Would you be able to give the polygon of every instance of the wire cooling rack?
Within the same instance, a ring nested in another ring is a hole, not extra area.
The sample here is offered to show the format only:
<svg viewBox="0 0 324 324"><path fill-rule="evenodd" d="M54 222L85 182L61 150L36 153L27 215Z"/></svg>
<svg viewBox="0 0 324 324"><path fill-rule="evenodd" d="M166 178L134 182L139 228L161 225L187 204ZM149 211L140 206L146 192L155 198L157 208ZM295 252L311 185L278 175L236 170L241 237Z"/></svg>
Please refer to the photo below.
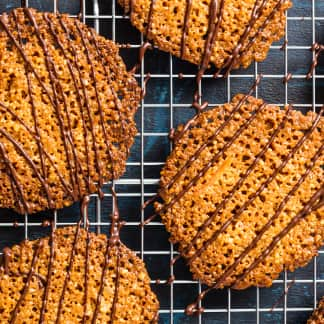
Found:
<svg viewBox="0 0 324 324"><path fill-rule="evenodd" d="M170 266L170 260L178 253L168 241L168 236L162 224L157 220L142 228L138 226L153 210L140 211L141 204L157 192L159 173L171 148L168 138L169 129L184 122L195 113L191 105L197 67L154 49L147 53L136 76L140 84L144 84L145 76L150 72L151 78L147 85L147 95L142 101L136 116L138 132L124 176L115 183L122 218L127 222L121 233L122 240L144 260L152 280L152 287L157 294L161 304L160 315L160 323L289 323L293 324L304 323L315 307L317 301L324 293L324 248L309 265L292 273L284 272L271 288L263 289L253 288L243 291L225 290L216 290L209 294L203 302L206 311L197 317L189 317L184 314L184 309L204 287L198 282L193 280L183 261L177 262L174 266ZM264 75L263 80L254 93L268 102L282 106L288 103L293 103L296 109L306 111L311 109L315 110L324 103L324 59L320 59L319 64L311 80L304 79L314 55L309 49L314 42L324 42L324 0L293 0L294 6L288 13L285 39L272 45L266 61L252 64L247 70L234 71L226 79L212 80L212 74L207 72L200 83L199 90L203 100L207 100L211 106L229 101L234 94L247 91L259 72ZM118 5L116 0L37 0L24 0L26 5L41 10L67 12L75 17L80 11L80 3L84 10L82 19L101 34L121 44L130 44L129 48L120 50L129 69L136 63L138 49L143 42L143 36L131 26L129 19ZM79 217L79 206L77 204L63 210L32 215L19 216L8 210L0 210L0 248L17 243L24 239L33 239L49 234L49 229L42 226L44 219L53 218L57 227L75 224ZM89 207L90 229L97 232L108 233L110 223L109 218L112 204L108 186L105 187L105 199L101 202L96 194L92 195ZM0 0L0 13L22 5L20 0ZM282 81L287 73L292 73L292 79L284 85ZM177 278L170 284L165 283L173 274Z"/></svg>

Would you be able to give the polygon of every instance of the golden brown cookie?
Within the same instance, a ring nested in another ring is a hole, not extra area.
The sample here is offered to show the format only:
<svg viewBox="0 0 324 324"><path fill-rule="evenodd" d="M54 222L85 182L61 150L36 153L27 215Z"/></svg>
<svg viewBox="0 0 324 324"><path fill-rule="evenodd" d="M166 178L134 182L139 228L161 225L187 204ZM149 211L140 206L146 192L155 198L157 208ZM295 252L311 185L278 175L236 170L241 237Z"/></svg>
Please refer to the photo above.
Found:
<svg viewBox="0 0 324 324"><path fill-rule="evenodd" d="M323 296L319 302L317 309L314 311L312 315L307 322L307 324L323 324L324 322L324 298Z"/></svg>
<svg viewBox="0 0 324 324"><path fill-rule="evenodd" d="M132 24L142 32L150 40L162 50L169 52L176 56L201 66L205 70L212 62L217 68L228 70L242 66L247 68L254 60L259 62L265 59L270 46L273 42L278 40L284 35L285 25L285 11L293 4L288 0L249 0L245 1L231 0L209 0L205 1L193 0L118 0L130 17Z"/></svg>
<svg viewBox="0 0 324 324"><path fill-rule="evenodd" d="M291 271L309 262L323 243L324 233L324 190L323 179L324 145L322 109L320 114L310 112L306 115L289 107L282 110L276 106L266 104L262 100L249 96L237 95L228 103L197 115L186 126L180 125L175 134L174 148L161 173L161 188L159 193L164 203L155 203L156 210L171 235L171 241L178 244L182 256L186 259L195 278L214 288L221 288L227 286L242 289L252 286L270 286L282 270L287 269Z"/></svg>
<svg viewBox="0 0 324 324"><path fill-rule="evenodd" d="M132 74L128 73L118 51L118 47L111 41L105 39L77 20L64 15L58 15L38 12L32 9L17 9L8 14L3 14L0 19L0 207L12 208L21 213L27 212L31 213L49 208L57 209L71 204L87 194L95 192L104 182L120 176L125 171L125 163L136 132L134 117L140 97L140 90Z"/></svg>
<svg viewBox="0 0 324 324"><path fill-rule="evenodd" d="M48 237L32 241L26 241L21 244L5 250L4 266L0 268L0 305L1 323L138 323L156 323L159 305L157 298L150 288L150 280L142 260L120 242L115 243L112 237L108 241L105 235L88 234L85 230L76 226L57 229Z"/></svg>

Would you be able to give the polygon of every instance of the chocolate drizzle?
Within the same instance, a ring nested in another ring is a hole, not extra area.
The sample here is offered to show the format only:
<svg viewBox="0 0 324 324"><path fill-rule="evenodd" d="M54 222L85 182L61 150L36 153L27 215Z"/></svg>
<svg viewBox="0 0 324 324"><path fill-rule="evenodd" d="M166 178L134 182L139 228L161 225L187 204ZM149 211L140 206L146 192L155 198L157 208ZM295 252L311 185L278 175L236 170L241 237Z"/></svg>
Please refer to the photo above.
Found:
<svg viewBox="0 0 324 324"><path fill-rule="evenodd" d="M47 175L45 167L45 163L41 148L41 138L40 131L38 126L38 122L37 118L36 109L32 93L32 86L29 73L28 67L25 62L24 66L28 87L28 91L30 99L32 110L32 116L33 114L35 132L36 136L40 139L37 143L40 158L41 162L41 167L43 172L43 176L46 182ZM18 23L17 17L15 12L13 12L13 16L15 21L18 33L18 37L20 45L21 46L23 46L20 27Z"/></svg>
<svg viewBox="0 0 324 324"><path fill-rule="evenodd" d="M297 225L300 220L305 217L311 212L315 211L324 204L324 188L322 185L305 205L300 212L298 212L296 216L294 216L290 223L277 235L273 239L269 246L261 253L259 257L255 259L253 263L240 275L236 279L236 283L240 282L261 262L269 255L279 242L293 227ZM199 294L195 302L191 304L186 307L186 315L192 315L199 311L198 305L207 293L219 286L219 283L217 283L210 287ZM317 205L316 202L319 198L320 201ZM231 286L235 288L235 284Z"/></svg>
<svg viewBox="0 0 324 324"><path fill-rule="evenodd" d="M117 204L117 197L115 192L112 188L113 204L113 210L111 226L110 233L110 237L107 241L107 244L105 254L105 260L101 278L100 282L100 286L96 302L95 309L91 323L94 324L96 323L99 313L99 309L104 288L105 280L107 273L109 259L112 248L117 247L117 254L116 277L116 281L113 301L111 309L111 317L110 322L113 323L115 315L118 298L119 291L120 277L120 238L119 233L120 227L119 212Z"/></svg>
<svg viewBox="0 0 324 324"><path fill-rule="evenodd" d="M101 63L105 75L109 82L109 84L112 84L112 76L110 71L107 67L107 63L104 60L104 56L100 49L98 42L95 36L94 31L93 29L90 29L90 34L91 36L89 40L93 43L96 50L97 56L97 58ZM121 126L122 130L125 140L126 143L128 139L128 135L126 129L126 123L121 113L121 104L119 100L118 95L115 90L113 86L110 86L110 91L112 92L114 99L115 106L116 106L119 118L121 121ZM108 140L106 126L105 128L104 121L104 115L102 110L99 110L102 126L104 130L104 134L106 142L108 146L108 153L110 149L111 151L111 144ZM112 177L114 180L115 176L114 171L113 165L114 167L113 155L110 151L109 155L111 158ZM129 154L129 149L128 149L126 158Z"/></svg>
<svg viewBox="0 0 324 324"><path fill-rule="evenodd" d="M94 156L93 160L99 180L97 185L99 196L103 195L101 188L104 182L102 169L103 165L99 152L99 143L96 139L94 113L90 110L93 104L90 99L80 65L78 52L72 40L79 38L83 46L86 60L90 68L90 76L95 92L95 98L99 119L106 147L106 153L111 163L111 177L115 179L114 158L112 151L113 145L109 140L107 127L96 76L94 60L100 64L109 84L110 90L113 96L122 131L124 135L122 140L127 148L126 156L129 152L128 145L129 137L126 128L125 118L121 111L121 100L118 96L112 84L112 74L104 59L102 51L94 34L94 30L89 29L89 33L85 33L79 21L75 20L73 32L59 15L52 16L47 13L36 15L32 9L26 8L12 11L13 22L9 22L8 15L4 13L0 18L0 25L23 60L27 87L27 93L30 105L33 122L33 127L29 126L8 106L0 101L0 110L7 112L27 131L36 144L40 163L35 163L33 159L20 143L10 134L4 128L0 128L0 134L10 142L17 152L25 159L31 170L43 187L48 208L55 209L55 203L48 177L48 165L54 169L62 185L66 197L70 197L74 201L83 199L84 182L87 187L88 192L92 192L95 184L90 175L90 152L93 148ZM34 96L35 91L31 77L35 78L43 93L53 108L57 119L66 158L69 182L58 169L52 157L44 147ZM76 136L73 132L71 115L63 85L60 81L60 72L55 64L50 48L53 43L63 56L74 86L81 117L86 161L83 168L76 145ZM49 88L45 83L42 77L32 63L26 52L23 37L23 27L18 16L18 10L27 22L36 37L43 53L49 79ZM0 155L7 166L6 171L14 194L15 204L20 213L32 213L32 207L28 201L18 175L6 151L7 147L4 143L0 143ZM65 35L65 42L59 35ZM42 24L38 23L42 16ZM52 41L45 37L52 37ZM13 31L17 32L16 36Z"/></svg>
<svg viewBox="0 0 324 324"><path fill-rule="evenodd" d="M241 107L246 101L253 92L260 81L261 77L259 76L250 90L236 105L231 112L224 123L221 124L215 131L213 135L209 137L207 141L196 150L195 152L188 160L179 170L166 186L161 188L159 194L161 197L161 192L168 190L199 157L202 151L211 143L216 140L221 131L230 123L236 112L238 112ZM186 185L184 189L173 198L171 202L163 206L157 213L150 216L143 224L148 224L152 220L157 217L157 215L164 212L178 202L181 198L191 187L195 185L198 181L209 169L225 152L238 137L245 129L254 119L258 111L266 107L264 105L258 108L255 114L251 115L249 119L243 124L233 136L230 141L225 144L222 150L218 152L206 166ZM177 137L177 141L180 139L190 126L196 119L197 115L190 119Z"/></svg>
<svg viewBox="0 0 324 324"><path fill-rule="evenodd" d="M295 277L288 285L287 287L279 298L279 299L275 301L275 302L272 306L270 310L270 312L273 312L276 307L282 300L285 296L287 296L290 289L295 283L295 279L296 281Z"/></svg>
<svg viewBox="0 0 324 324"><path fill-rule="evenodd" d="M150 38L150 34L152 26L153 19L154 7L156 0L151 0L150 5L148 16L147 21L148 19L146 27L145 34L147 38Z"/></svg>
<svg viewBox="0 0 324 324"><path fill-rule="evenodd" d="M253 202L263 191L267 187L269 183L273 181L277 175L281 172L288 163L293 156L300 148L311 134L318 124L320 120L321 114L318 115L310 130L304 134L302 138L301 138L290 152L277 168L275 168L273 172L262 185L258 188L254 194L250 196L248 200L236 211L234 215L223 224L220 229L213 234L211 238L204 242L203 246L195 252L195 254L189 259L189 263L193 262L193 261L203 253L212 242L216 240L219 235L225 231L227 227L235 221ZM250 167L245 175L237 182L239 183L243 177L243 182L246 178L251 172ZM216 209L211 218L215 217L219 212L222 207ZM317 160L322 152L323 145L315 156ZM227 197L218 205L221 206L227 202ZM261 156L257 156L252 165L261 158ZM263 155L270 145L267 145L266 148L262 154ZM290 195L285 198L289 201ZM304 181L302 180L298 187ZM207 227L211 221L207 221L208 223ZM229 196L232 196L231 192ZM281 213L281 209L278 215ZM313 163L311 169L314 165Z"/></svg>
<svg viewBox="0 0 324 324"><path fill-rule="evenodd" d="M191 242L182 254L187 254L191 249L198 241L200 236L208 227L214 220L221 210L223 210L226 204L232 199L235 194L241 187L244 182L249 176L251 174L258 163L260 161L276 138L281 130L283 129L288 117L291 110L291 105L286 111L286 113L282 121L274 131L267 143L262 149L256 156L252 163L241 177L233 187L227 196L218 204L216 209L208 219L204 223L199 230ZM198 250L195 253L192 257L187 260L189 264L195 260L208 246L212 242L217 238L219 234L225 230L240 214L238 211L234 216L219 229L208 241L204 242L203 246Z"/></svg>
<svg viewBox="0 0 324 324"><path fill-rule="evenodd" d="M239 264L256 246L266 232L280 215L288 202L294 195L310 173L318 160L324 151L324 143L317 151L311 160L304 173L285 197L277 209L275 213L262 228L257 235L247 247L224 272L217 280L218 281L200 294L195 302L187 307L186 314L193 314L198 311L197 306L207 293L213 289L220 288L233 273ZM205 251L210 244L216 240L219 234L223 233L230 224L237 219L240 215L261 193L266 187L284 168L293 156L310 136L316 128L319 122L324 109L323 106L309 130L303 135L285 158L269 177L245 203L240 208L236 213L221 226L221 228L214 233L211 238L204 242L201 248L197 250L188 260L189 263L193 262L199 255ZM291 221L288 226L281 231L273 240L270 244L250 266L240 276L236 278L236 283L240 283L253 269L269 255L279 241L297 224L300 219L323 205L323 185L304 207ZM223 199L213 214L201 227L192 241L187 248L182 251L182 255L185 255L195 244L199 238L201 233L205 230L212 221L215 216L225 205L232 193L232 190L229 195ZM260 155L258 155L250 167L247 172L248 173L252 166ZM274 136L283 125L282 125L271 135ZM241 178L233 188L236 188ZM315 204L318 199L320 199L319 203Z"/></svg>
<svg viewBox="0 0 324 324"><path fill-rule="evenodd" d="M258 7L259 1L255 1L254 7L253 7L250 18L249 23L246 27L243 34L242 34L238 43L232 52L232 53L225 62L222 67L216 74L215 77L216 77L220 74L221 70L222 70L226 69L225 76L227 76L236 62L240 55L243 45L246 40L250 35L250 32L254 25L261 15L266 4L267 4L268 0L262 0L260 7L259 5Z"/></svg>
<svg viewBox="0 0 324 324"><path fill-rule="evenodd" d="M12 252L10 248L6 247L3 249L4 263L3 261L4 265L4 270L6 274L9 274L9 265L11 258L12 254L10 253Z"/></svg>
<svg viewBox="0 0 324 324"><path fill-rule="evenodd" d="M57 174L63 186L68 194L72 197L73 197L73 192L69 186L66 182L63 176L59 171L54 163L53 159L52 158L44 148L41 142L40 146L42 151L45 156L49 161L52 167L53 167ZM29 128L27 124L15 113L8 107L3 104L0 101L0 110L2 109L9 113L26 129L33 138L37 141L37 137L31 128ZM15 181L10 175L10 177L11 181ZM22 202L18 198L18 204ZM28 212L28 209L26 209L26 210L22 212ZM0 143L0 148L2 144L3 145L4 144ZM6 161L10 164L12 162L8 161L10 162Z"/></svg>
<svg viewBox="0 0 324 324"><path fill-rule="evenodd" d="M82 223L85 227L86 235L85 269L84 278L84 294L82 324L90 321L96 324L100 311L100 305L103 294L109 263L112 253L116 253L117 262L116 263L116 271L114 279L115 283L114 292L111 308L111 317L109 322L113 323L115 320L117 308L121 277L120 272L121 262L120 237L119 235L120 229L124 223L120 221L119 212L117 204L117 196L114 190L112 189L113 200L113 211L111 223L110 236L107 240L106 250L104 254L105 258L105 262L102 271L99 290L97 296L93 318L89 318L87 307L88 305L90 262L90 246L91 242L90 238L88 214L88 207L90 200L89 196L84 197L80 205L81 213L80 219L76 227L67 266L66 273L58 302L58 307L56 311L55 323L60 323L63 315L64 302L71 276L78 249L78 244L80 244L81 228ZM57 254L56 235L53 222L52 225L51 234L48 240L49 252L49 257L48 268L46 278L36 272L36 266L42 250L45 245L45 240L40 239L38 244L33 245L34 252L29 271L26 275L25 283L24 287L12 313L10 323L15 323L21 306L29 290L30 284L33 276L39 279L41 285L44 289L40 312L39 323L42 324L47 322L46 316L50 291L51 291L52 276L55 272L54 262ZM8 275L16 275L20 278L23 273L15 274L11 273L9 265L13 253L10 248L3 248L3 265L4 273Z"/></svg>
<svg viewBox="0 0 324 324"><path fill-rule="evenodd" d="M139 48L138 61L135 65L129 72L134 74L140 67L145 55L146 51L153 48L152 44L150 43L151 42L145 41L141 47Z"/></svg>
<svg viewBox="0 0 324 324"><path fill-rule="evenodd" d="M224 9L225 0L213 0L210 3L209 14L209 18L207 38L205 43L205 47L204 52L202 59L201 66L197 74L197 84L201 79L209 65L212 53L213 46L217 38L219 29L222 22ZM215 23L216 18L217 22ZM220 1L220 5L219 2Z"/></svg>
<svg viewBox="0 0 324 324"><path fill-rule="evenodd" d="M28 212L29 208L29 205L24 196L23 189L21 184L16 173L16 171L12 163L8 157L4 145L0 141L0 149L3 160L3 161L7 166L6 171L11 181L11 187L14 193L14 196L18 203L19 208L21 213Z"/></svg>
<svg viewBox="0 0 324 324"><path fill-rule="evenodd" d="M265 232L273 225L275 221L280 215L287 203L293 196L311 172L317 160L318 160L324 149L324 145L323 145L314 156L311 161L310 165L307 168L304 174L302 175L294 186L281 202L275 213L263 227L258 234L241 254L240 256L236 258L234 263L231 265L217 281L218 282L216 288L218 288L225 280L227 278L231 275L237 266L245 256L255 248Z"/></svg>
<svg viewBox="0 0 324 324"><path fill-rule="evenodd" d="M196 90L194 94L193 107L199 112L206 108L209 104L205 101L201 106L199 103L199 85L205 72L208 67L212 53L213 46L217 38L218 33L222 20L223 16L224 6L225 0L220 0L221 2L219 6L219 0L211 0L209 7L209 17L207 37L205 44L204 55L203 53L201 64L196 76ZM217 23L214 22L217 18ZM185 28L188 29L187 25ZM188 21L185 22L188 24Z"/></svg>
<svg viewBox="0 0 324 324"><path fill-rule="evenodd" d="M90 192L91 181L90 174L90 154L89 156L90 149L88 143L88 129L86 125L85 116L83 109L84 105L86 107L86 111L90 121L91 118L90 115L89 99L86 90L85 82L84 82L78 62L78 55L76 50L71 40L74 36L63 21L61 18L59 21L68 41L70 50L74 58L74 67L76 68L79 78L81 85L84 101L82 105L81 96L78 91L79 98L80 110L83 128L84 136L84 141L86 153L87 165L87 178L88 188ZM95 140L94 132L92 128L91 133L93 141ZM95 157L98 154L95 148ZM92 124L94 123L90 122L92 126Z"/></svg>
<svg viewBox="0 0 324 324"><path fill-rule="evenodd" d="M238 42L232 52L213 76L218 78L223 70L226 77L237 64L238 59L248 51L262 32L267 26L281 8L286 0L278 0L276 4L272 9L267 17L252 36L251 31L264 12L268 4L269 0L256 0L251 11L250 18ZM208 19L208 26L206 35L204 35L205 40L204 49L198 71L196 77L196 87L192 104L198 113L208 105L207 101L200 106L199 99L199 85L202 78L211 61L213 49L215 44L219 38L219 31L221 27L224 16L225 6L225 0L210 0L208 3L209 8ZM180 59L186 59L186 52L187 38L190 26L190 20L193 4L192 0L185 0L184 20L182 27L182 32L180 37L179 54ZM151 31L154 18L156 0L151 0L145 27L144 33L147 39L154 39L154 35L151 34ZM130 0L130 18L133 22L133 16L134 0ZM124 2L124 9L126 7Z"/></svg>
<svg viewBox="0 0 324 324"><path fill-rule="evenodd" d="M274 8L273 8L271 12L264 21L257 31L249 40L249 41L246 46L240 53L239 55L238 51L234 57L234 59L238 59L243 53L248 51L254 43L256 39L260 36L261 32L266 28L275 15L280 9L280 8L286 0L279 0ZM220 71L225 68L223 66L219 71L215 73L214 77L218 77ZM227 68L227 70L225 70L226 75L230 74L230 69Z"/></svg>
<svg viewBox="0 0 324 324"><path fill-rule="evenodd" d="M192 4L192 0L186 0L186 5L184 22L183 27L182 35L181 39L181 43L180 58L183 59L184 59L185 50L187 34L188 34L189 25L189 21L191 10Z"/></svg>
<svg viewBox="0 0 324 324"><path fill-rule="evenodd" d="M324 186L322 185L315 193L305 205L299 213L295 216L293 218L290 222L279 234L275 236L270 244L261 254L241 275L237 277L236 282L243 281L250 272L261 262L269 255L276 246L279 241L287 234L288 234L291 229L298 224L299 221L305 217L310 213L322 207L324 202ZM318 199L320 201L317 203Z"/></svg>
<svg viewBox="0 0 324 324"><path fill-rule="evenodd" d="M56 32L55 32L53 24L49 17L47 13L45 13L44 18L48 25L51 34L55 40L63 55L67 63L70 74L77 94L77 98L80 108L82 119L83 125L85 124L82 111L83 107L80 91L77 82L76 76L73 70L72 64L68 58L67 54ZM75 150L73 150L73 156L76 162L75 164L77 173L81 173L87 184L90 189L90 182L88 178L85 174L81 166L81 164L77 154ZM68 122L70 130L70 143L73 144L73 138L71 128L71 123L68 112L67 114ZM79 177L76 175L75 177L78 182L78 188L79 196L81 195ZM85 145L86 154L87 158L87 163L89 160L89 156L87 143ZM86 142L88 140L85 138ZM66 110L67 112L67 107Z"/></svg>
<svg viewBox="0 0 324 324"><path fill-rule="evenodd" d="M84 288L85 293L84 294L84 303L83 316L82 323L86 324L87 316L88 294L89 269L90 253L90 237L89 226L88 209L90 198L89 196L85 196L81 204L81 216L84 220L86 232L86 250L85 267Z"/></svg>
<svg viewBox="0 0 324 324"><path fill-rule="evenodd" d="M147 91L146 92L147 88L147 84L148 82L151 78L151 74L149 73L147 73L146 77L144 79L142 93L142 97L143 99L146 95Z"/></svg>
<svg viewBox="0 0 324 324"><path fill-rule="evenodd" d="M21 294L20 295L19 299L16 304L11 316L9 323L12 324L15 322L20 307L25 297L28 292L31 281L33 276L35 272L35 269L39 255L43 247L43 240L40 240L36 250L34 253L32 261L31 266L25 285Z"/></svg>
<svg viewBox="0 0 324 324"><path fill-rule="evenodd" d="M286 73L288 74L284 76L283 81L284 84L288 83L292 78L292 73L288 72L290 73Z"/></svg>
<svg viewBox="0 0 324 324"><path fill-rule="evenodd" d="M90 53L83 33L81 29L77 20L75 20L75 25L81 38L82 42L85 49L88 62L91 68L91 75L94 85L98 109L99 110L101 119L100 120L107 141L107 133L105 129L105 125L103 119L103 114L102 107L99 96L99 92L96 79L93 62L90 57ZM91 132L93 143L95 155L97 171L99 175L99 188L103 187L103 176L101 170L100 164L103 163L100 161L99 152L98 154L99 148L96 140L96 136L94 130L94 123L91 114L90 106L88 96L86 92L86 88L82 81L84 92L84 96L86 100L86 105L91 128ZM110 142L106 142L107 146L107 150L109 153L110 160L112 161L112 159L109 145L107 144Z"/></svg>
<svg viewBox="0 0 324 324"><path fill-rule="evenodd" d="M307 79L311 79L313 76L315 69L318 64L318 61L319 57L324 50L324 45L318 44L320 43L314 43L311 49L314 54L315 52L314 58L310 67L309 72L308 72L306 77Z"/></svg>
<svg viewBox="0 0 324 324"><path fill-rule="evenodd" d="M75 233L74 240L69 260L66 275L64 279L63 287L62 290L59 301L58 306L55 323L58 324L60 323L60 315L61 317L64 302L65 294L70 277L74 262L74 259L76 252L80 230L82 220L81 218L77 225Z"/></svg>
<svg viewBox="0 0 324 324"><path fill-rule="evenodd" d="M44 323L45 313L47 305L48 297L50 289L52 273L53 273L53 265L55 257L55 239L54 224L52 224L50 240L50 258L48 268L47 279L44 293L42 303L42 307L40 313L40 315L39 324L43 324Z"/></svg>
<svg viewBox="0 0 324 324"><path fill-rule="evenodd" d="M305 171L297 181L289 193L285 196L273 215L239 256L235 259L234 263L225 269L223 274L217 279L216 283L211 286L200 294L195 302L187 306L186 313L189 315L202 312L203 308L198 308L198 305L207 293L213 289L219 288L226 284L227 280L233 273L239 264L257 245L262 238L265 232L273 225L275 221L280 215L288 202L294 195L308 176L310 175L316 163L323 153L324 149L324 143L316 152L306 167ZM318 126L322 117L324 105L310 127L296 143L272 173L259 187L253 195L250 195L248 200L215 232L211 236L207 241L203 242L201 247L196 250L188 259L189 264L201 255L218 237L222 233L240 216L267 187L285 167L291 159L304 144ZM185 257L198 242L201 235L209 226L220 211L223 210L226 204L234 195L246 179L253 171L258 162L265 154L273 142L285 125L290 115L291 107L288 107L284 116L278 126L273 132L268 141L245 172L240 178L226 197L217 205L216 209L208 219L200 226L198 231L190 244L181 251L181 255ZM302 209L280 233L274 238L270 244L236 280L233 287L240 283L253 269L269 255L276 245L300 220L311 212L320 208L324 205L323 194L323 185ZM197 174L197 175L186 184L183 189L172 198L170 202L164 204L157 213L149 217L145 222L145 224L152 220L157 214L164 213L183 197L190 189L208 170L234 141L249 124L255 115L263 109L264 105L261 105L224 146ZM247 99L247 94L234 108L225 121L217 128L215 132L185 163L172 178L168 184L161 188L157 196L154 196L149 202L144 204L144 208L149 203L156 200L166 190L170 189L199 156L203 149L209 145L231 120L234 114ZM172 260L171 264L173 264L178 260L180 256L178 256ZM173 138L177 135L173 131ZM256 85L249 91L251 93ZM191 120L195 120L196 116Z"/></svg>

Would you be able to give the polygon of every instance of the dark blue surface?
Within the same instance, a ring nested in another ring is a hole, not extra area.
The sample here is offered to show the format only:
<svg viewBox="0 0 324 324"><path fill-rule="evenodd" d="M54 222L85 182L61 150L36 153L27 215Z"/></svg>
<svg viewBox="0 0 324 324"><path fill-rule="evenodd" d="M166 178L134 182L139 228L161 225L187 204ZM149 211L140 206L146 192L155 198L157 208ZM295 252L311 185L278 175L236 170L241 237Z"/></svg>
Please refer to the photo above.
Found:
<svg viewBox="0 0 324 324"><path fill-rule="evenodd" d="M195 113L190 106L194 84L194 76L178 80L177 73L196 74L197 67L155 49L147 52L144 64L144 72L153 74L153 78L149 81L144 106L139 109L136 118L139 133L144 132L142 144L140 135L136 139L122 183L116 186L122 218L129 222L139 222L141 217L140 209L142 189L140 183L141 178L158 180L162 164L171 150L166 134L172 126L184 122ZM229 305L228 290L212 291L202 303L207 310L201 317L201 323L219 324L228 323L229 308L231 323L257 323L257 307L262 310L258 313L260 323L278 324L284 322L284 297L284 283L280 282L267 289L260 289L258 301L256 287L243 291L232 291ZM137 225L131 224L124 227L121 235L124 242L132 249L140 252L143 243L145 261L152 280L158 279L165 280L170 276L170 246L167 233L162 225L150 225L145 228L142 236L141 230ZM173 323L199 323L198 317L188 317L183 314L184 307L195 298L198 292L198 286L182 260L173 267L177 280L172 286L163 284L152 286L159 298L161 305L160 323L171 323L170 312L173 308ZM304 323L312 311L301 311L297 309L314 307L314 265L316 269L317 283L317 298L324 294L324 253L306 267L287 275L289 280L298 280L289 290L287 297L287 307L294 308L287 311L287 323L296 324ZM287 68L293 75L305 75L310 67L312 55L308 49L292 49L293 45L310 47L312 43L312 0L294 0L294 6L289 12L289 17L307 17L303 20L288 20L288 38L289 44L287 52L288 61ZM258 95L269 102L283 104L285 100L285 89L282 83L282 76L285 72L285 52L277 48L271 48L267 60L257 65L258 72L276 77L265 77L259 88ZM202 82L203 98L213 104L222 103L228 101L228 91L231 97L238 92L246 92L251 84L257 67L253 64L249 69L235 71L229 81L205 78ZM141 37L138 31L132 27L127 18L116 18L114 29L112 17L113 0L99 0L100 15L109 15L99 20L100 34L112 39L115 31L115 40L120 43L140 44ZM24 227L3 226L4 223L12 223L14 219L24 224L24 218L6 210L2 210L0 218L0 248L20 242L25 236ZM288 102L303 110L307 110L303 105L312 103L313 92L311 80L307 81L303 78L294 78L288 84ZM44 218L52 218L51 212L29 216L28 237L32 239L48 234L48 229L32 225L40 223ZM58 223L75 223L79 216L79 207L76 205L58 212ZM61 11L77 15L79 0L61 1L58 4ZM124 58L128 67L134 66L137 56L137 49L121 49L121 54ZM101 204L101 222L109 223L109 214L111 210L111 199L107 196ZM316 78L316 104L324 104L324 78ZM42 10L53 10L53 0L29 0L29 5ZM315 20L315 40L324 43L324 20ZM7 11L19 5L20 1L12 0L0 0L0 12ZM315 0L315 16L324 18L324 0ZM90 222L97 222L96 198L92 197L90 205ZM157 186L149 181L142 186L147 200L148 194L156 192ZM317 75L324 77L324 54L316 70ZM93 1L86 1L87 14L92 15ZM101 232L108 233L108 225L101 225ZM272 311L263 311L271 308L276 301L278 310ZM122 9L116 4L116 14L122 16ZM87 18L87 24L94 26L94 18ZM144 214L148 217L153 209L148 208ZM168 76L172 67L174 78ZM237 77L238 74L250 76L245 78ZM96 230L99 226L91 226L91 230ZM143 159L140 152L144 146ZM283 41L273 45L281 46ZM140 162L145 162L142 170ZM169 97L173 90L173 98Z"/></svg>

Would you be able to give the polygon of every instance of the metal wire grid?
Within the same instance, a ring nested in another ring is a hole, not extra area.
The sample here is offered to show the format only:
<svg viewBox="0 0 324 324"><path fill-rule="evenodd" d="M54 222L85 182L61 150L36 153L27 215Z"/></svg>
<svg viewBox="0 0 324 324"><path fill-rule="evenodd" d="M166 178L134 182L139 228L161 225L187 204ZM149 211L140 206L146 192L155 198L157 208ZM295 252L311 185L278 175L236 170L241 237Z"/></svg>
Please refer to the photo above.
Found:
<svg viewBox="0 0 324 324"><path fill-rule="evenodd" d="M177 59L169 55L159 53L163 58L163 70L168 71L150 72L152 79L164 84L164 91L167 87L166 100L162 101L159 97L143 98L137 116L138 132L133 153L127 165L128 170L124 176L115 182L122 216L127 222L121 237L146 263L152 279L151 283L161 302L160 323L303 323L314 308L319 297L324 294L324 248L310 265L292 274L285 272L279 279L274 281L273 287L266 289L252 288L246 291L238 292L227 290L215 291L202 302L206 312L196 317L187 317L183 314L186 304L192 301L203 288L199 282L193 281L186 267L182 264L169 267L169 262L177 253L172 244L167 243L167 236L161 223L157 221L149 223L144 229L138 226L151 211L139 211L140 204L156 193L159 177L159 171L164 164L164 156L173 146L166 141L168 134L167 128L159 131L151 127L151 111L157 115L167 114L165 126L171 129L194 113L189 102L182 100L175 101L178 77ZM284 94L278 98L276 93L271 93L268 99L281 106L293 102L296 108L304 110L315 109L323 103L324 93L318 89L323 85L324 73L314 73L312 80L307 81L311 86L311 100L297 102L289 96L290 83L284 85L280 82L288 72L293 72L292 79L304 86L305 72L292 71L290 61L295 61L290 52L297 56L299 51L308 52L307 68L312 60L309 50L312 43L319 41L324 23L324 4L321 0L295 1L298 8L287 15L285 41L289 43L281 51L281 44L272 45L270 51L274 56L283 55L284 70L280 73L264 72L261 64L255 63L251 68L232 73L224 81L211 80L212 74L206 74L199 86L199 92L203 97L210 90L210 86L205 87L205 80L223 87L225 95L220 99L215 96L209 101L211 106L228 101L237 90L237 80L244 85L239 89L246 92L259 72L263 72L264 78L254 95L265 97L260 88L269 79L271 85L276 84L277 89L284 89ZM107 21L110 25L110 38L120 43L117 23L129 24L129 17L125 16L117 5L117 0L106 1L102 0L80 0L81 5L84 9L83 21L91 25L100 33L106 33L100 22ZM41 228L43 216L16 216L18 229L12 226L12 212L0 219L0 239L1 247L18 242L22 239L33 239L49 232ZM105 198L102 202L96 194L91 195L91 202L89 208L90 228L99 232L108 232L110 223L108 216L111 211L111 197L109 190L105 190ZM290 34L289 23L301 24L305 22L311 24L311 40L303 45L290 43ZM45 217L54 217L55 226L75 225L79 214L78 205L61 211L56 211L51 215L45 213ZM43 9L55 11L67 2L51 0L45 2L26 0L25 4ZM184 64L183 80L194 80L196 70ZM147 71L145 58L136 77L143 86ZM160 158L147 161L147 143L155 144L151 158L155 154ZM130 44L130 48L137 50L143 43L144 39L142 34L139 40ZM162 283L175 274L176 278L169 286ZM161 279L162 284L156 285L154 279ZM135 61L126 55L125 61ZM146 60L153 54L147 53ZM100 10L104 5L106 13ZM9 0L8 5L14 2Z"/></svg>

